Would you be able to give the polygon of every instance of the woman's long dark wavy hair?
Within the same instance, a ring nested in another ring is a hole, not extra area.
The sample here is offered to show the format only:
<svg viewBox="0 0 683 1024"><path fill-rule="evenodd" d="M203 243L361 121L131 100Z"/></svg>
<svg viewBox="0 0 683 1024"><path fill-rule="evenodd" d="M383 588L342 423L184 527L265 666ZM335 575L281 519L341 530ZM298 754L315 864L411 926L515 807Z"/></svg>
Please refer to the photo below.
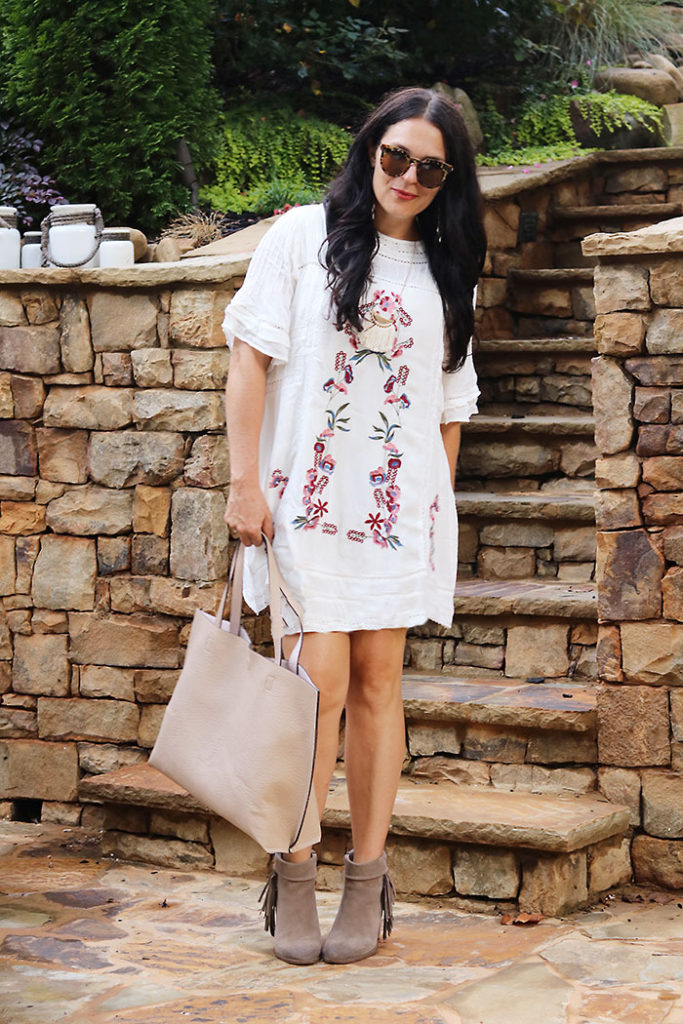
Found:
<svg viewBox="0 0 683 1024"><path fill-rule="evenodd" d="M429 206L417 216L418 228L428 256L429 265L442 299L445 324L445 369L451 371L462 365L473 330L472 292L477 282L485 257L486 239L483 224L483 206L476 174L473 150L462 118L456 105L444 94L421 88L405 88L389 94L368 118L354 140L343 168L330 186L326 200L328 233L324 260L336 315L336 326L340 331L346 323L359 332L362 328L359 306L380 241L373 223L373 170L368 153L375 150L390 126L409 118L423 118L439 129L444 141L447 162L454 168Z"/></svg>

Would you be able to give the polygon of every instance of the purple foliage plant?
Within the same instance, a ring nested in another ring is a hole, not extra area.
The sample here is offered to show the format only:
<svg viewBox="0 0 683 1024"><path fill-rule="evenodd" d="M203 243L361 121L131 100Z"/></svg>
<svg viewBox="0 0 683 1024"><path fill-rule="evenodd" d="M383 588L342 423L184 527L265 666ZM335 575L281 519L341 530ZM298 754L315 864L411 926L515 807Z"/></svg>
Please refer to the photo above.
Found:
<svg viewBox="0 0 683 1024"><path fill-rule="evenodd" d="M41 151L43 142L34 135L10 120L0 120L0 205L12 206L16 208L20 222L24 228L31 226L35 215L39 212L36 208L68 202L59 191L55 182L50 176L42 175L32 162Z"/></svg>

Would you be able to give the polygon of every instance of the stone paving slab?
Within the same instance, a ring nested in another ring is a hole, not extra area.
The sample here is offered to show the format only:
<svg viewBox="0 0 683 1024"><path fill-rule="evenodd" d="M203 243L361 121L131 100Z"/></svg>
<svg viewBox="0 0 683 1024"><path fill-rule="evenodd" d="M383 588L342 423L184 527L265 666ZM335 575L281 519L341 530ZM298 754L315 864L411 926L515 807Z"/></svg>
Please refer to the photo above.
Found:
<svg viewBox="0 0 683 1024"><path fill-rule="evenodd" d="M642 894L642 904L615 898L588 911L522 928L502 924L501 918L447 909L437 900L397 903L394 932L374 957L355 965L293 967L276 960L256 909L260 885L205 872L178 872L102 860L96 833L53 826L0 822L0 1021L4 1024L231 1024L553 1024L677 1024L683 1023L683 924L679 896ZM318 903L323 934L330 928L340 896L319 892Z"/></svg>
<svg viewBox="0 0 683 1024"><path fill-rule="evenodd" d="M422 838L509 847L519 847L557 853L573 851L626 831L630 817L629 809L590 795L564 797L553 794L497 790L463 786L447 781L427 785L401 779L390 825L390 833L398 835L413 835ZM340 775L334 775L322 823L329 828L350 828L350 817L345 779Z"/></svg>
<svg viewBox="0 0 683 1024"><path fill-rule="evenodd" d="M596 727L596 700L594 688L552 683L528 684L522 680L509 679L503 684L471 679L459 680L435 676L411 674L403 677L403 699L406 716L411 719L429 718L440 721L464 721L578 732L590 731Z"/></svg>

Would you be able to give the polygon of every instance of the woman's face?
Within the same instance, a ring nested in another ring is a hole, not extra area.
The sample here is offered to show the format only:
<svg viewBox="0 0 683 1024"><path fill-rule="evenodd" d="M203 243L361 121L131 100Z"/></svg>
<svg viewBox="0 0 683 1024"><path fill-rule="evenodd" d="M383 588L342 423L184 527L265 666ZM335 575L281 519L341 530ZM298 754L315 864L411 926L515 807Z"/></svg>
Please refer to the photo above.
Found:
<svg viewBox="0 0 683 1024"><path fill-rule="evenodd" d="M438 188L426 188L418 183L415 164L411 164L406 172L399 177L391 177L384 172L380 164L381 144L403 148L411 157L421 160L429 157L447 162L443 136L437 127L423 118L411 118L393 124L384 133L376 150L370 152L373 174L372 184L376 202L375 215L375 226L379 232L398 238L408 239L420 237L414 218L432 203L439 192Z"/></svg>

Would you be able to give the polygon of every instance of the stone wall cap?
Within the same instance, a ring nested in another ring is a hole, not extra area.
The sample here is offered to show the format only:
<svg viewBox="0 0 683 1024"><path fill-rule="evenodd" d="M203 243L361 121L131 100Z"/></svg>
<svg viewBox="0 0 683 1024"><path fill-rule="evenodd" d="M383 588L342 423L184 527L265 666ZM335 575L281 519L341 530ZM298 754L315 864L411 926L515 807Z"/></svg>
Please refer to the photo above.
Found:
<svg viewBox="0 0 683 1024"><path fill-rule="evenodd" d="M587 236L582 243L583 254L587 256L621 256L683 252L683 216L659 222L631 232L597 233Z"/></svg>
<svg viewBox="0 0 683 1024"><path fill-rule="evenodd" d="M54 268L55 267L0 271L0 287L9 286L31 287L36 285L51 286L70 286L79 285L106 288L147 288L175 284L219 284L246 273L250 256L244 253L225 257L198 257L191 261L160 263L142 263L127 267L98 268L85 270Z"/></svg>

